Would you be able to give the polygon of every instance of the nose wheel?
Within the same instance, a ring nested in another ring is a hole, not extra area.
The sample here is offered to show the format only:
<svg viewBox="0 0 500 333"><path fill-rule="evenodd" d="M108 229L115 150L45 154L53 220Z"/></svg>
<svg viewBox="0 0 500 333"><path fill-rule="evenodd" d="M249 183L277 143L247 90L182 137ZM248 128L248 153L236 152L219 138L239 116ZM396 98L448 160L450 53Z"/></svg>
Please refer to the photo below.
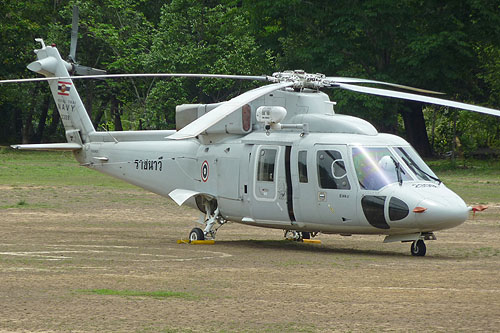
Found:
<svg viewBox="0 0 500 333"><path fill-rule="evenodd" d="M412 256L425 256L426 252L426 246L423 240L416 240L418 241L414 241L411 246L411 252Z"/></svg>

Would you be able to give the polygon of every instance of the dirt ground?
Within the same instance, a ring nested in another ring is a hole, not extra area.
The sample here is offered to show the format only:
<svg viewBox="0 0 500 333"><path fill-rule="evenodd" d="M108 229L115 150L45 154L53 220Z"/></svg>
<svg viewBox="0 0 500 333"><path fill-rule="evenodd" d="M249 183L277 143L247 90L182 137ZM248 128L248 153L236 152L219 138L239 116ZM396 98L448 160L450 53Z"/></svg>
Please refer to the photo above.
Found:
<svg viewBox="0 0 500 333"><path fill-rule="evenodd" d="M216 245L198 245L176 244L177 239L186 238L198 215L192 210L177 207L163 198L137 189L113 189L88 186L78 187L18 187L3 186L0 190L0 199L5 207L0 210L0 331L65 331L80 332L113 331L153 332L260 331L272 332L377 331L500 331L500 206L496 205L457 228L437 233L438 241L427 241L427 257L419 258L410 256L408 243L382 244L383 236L355 236L319 235L322 244L306 244L284 241L282 231L228 224L219 230ZM174 292L170 297L155 292Z"/></svg>

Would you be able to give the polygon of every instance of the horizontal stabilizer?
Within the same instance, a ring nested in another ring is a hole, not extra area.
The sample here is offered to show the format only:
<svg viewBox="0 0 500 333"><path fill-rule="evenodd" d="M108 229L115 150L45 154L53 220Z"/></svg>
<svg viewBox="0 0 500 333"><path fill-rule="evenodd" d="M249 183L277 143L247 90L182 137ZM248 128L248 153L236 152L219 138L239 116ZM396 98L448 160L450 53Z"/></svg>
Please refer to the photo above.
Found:
<svg viewBox="0 0 500 333"><path fill-rule="evenodd" d="M78 150L82 148L82 145L75 143L50 143L46 144L27 144L11 145L12 148L20 150L32 150L53 151L73 151Z"/></svg>

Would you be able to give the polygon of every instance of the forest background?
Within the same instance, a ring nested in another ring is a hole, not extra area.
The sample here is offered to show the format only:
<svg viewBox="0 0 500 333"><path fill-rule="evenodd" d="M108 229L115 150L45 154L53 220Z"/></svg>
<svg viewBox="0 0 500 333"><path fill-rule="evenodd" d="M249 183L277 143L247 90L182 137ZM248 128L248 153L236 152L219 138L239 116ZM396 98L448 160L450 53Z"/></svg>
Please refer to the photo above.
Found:
<svg viewBox="0 0 500 333"><path fill-rule="evenodd" d="M500 2L496 0L441 1L437 0L273 0L175 0L167 1L121 0L64 1L60 0L2 0L0 8L0 79L35 77L25 66L34 60L35 38L43 38L47 44L55 43L64 57L69 53L72 7L76 3L80 10L79 36L76 57L77 63L106 70L110 73L209 73L258 75L291 69L336 76L358 77L392 82L444 92L446 98L500 109ZM488 155L500 151L500 118L442 107L333 90L328 92L337 105L336 112L361 117L373 123L378 130L403 136L424 156L441 156L453 151L469 156L475 154ZM108 130L175 129L175 106L184 103L212 103L225 100L259 85L254 82L206 79L134 79L112 80L78 80L77 87L95 127ZM0 144L20 143L65 142L64 131L46 83L0 84Z"/></svg>

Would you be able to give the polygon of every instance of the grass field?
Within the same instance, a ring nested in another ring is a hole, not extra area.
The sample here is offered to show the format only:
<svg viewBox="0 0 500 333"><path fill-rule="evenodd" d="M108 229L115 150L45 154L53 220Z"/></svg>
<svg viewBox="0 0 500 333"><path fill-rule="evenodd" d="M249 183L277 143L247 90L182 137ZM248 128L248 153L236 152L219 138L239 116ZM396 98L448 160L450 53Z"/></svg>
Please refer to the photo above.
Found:
<svg viewBox="0 0 500 333"><path fill-rule="evenodd" d="M490 208L456 228L437 233L438 241L427 242L428 255L422 259L409 256L409 245L400 243L382 244L383 236L354 236L320 235L321 245L283 241L281 231L230 224L220 229L216 244L209 246L177 244L176 240L186 236L199 215L192 210L177 206L161 197L79 166L68 153L21 153L2 149L0 153L0 331L70 331L93 332L101 331L140 332L243 332L416 331L436 332L459 331L500 331L500 162L467 162L467 168L452 169L443 160L430 163L442 180L469 204L488 203Z"/></svg>

